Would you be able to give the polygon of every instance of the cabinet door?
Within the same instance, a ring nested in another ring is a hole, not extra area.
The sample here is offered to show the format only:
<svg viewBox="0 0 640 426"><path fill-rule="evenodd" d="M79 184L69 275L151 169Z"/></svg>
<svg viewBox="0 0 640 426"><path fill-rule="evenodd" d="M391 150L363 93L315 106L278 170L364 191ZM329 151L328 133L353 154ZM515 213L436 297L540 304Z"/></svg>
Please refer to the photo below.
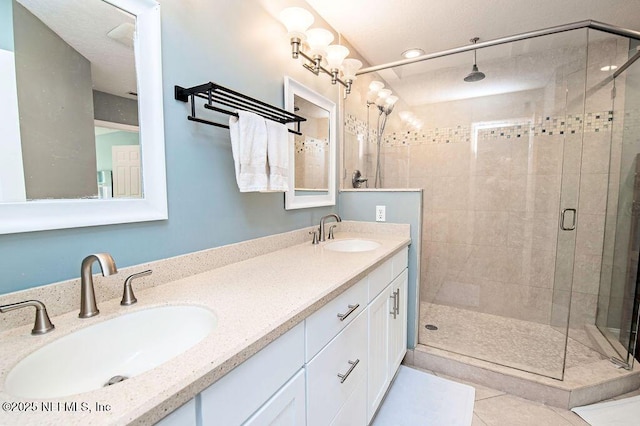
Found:
<svg viewBox="0 0 640 426"><path fill-rule="evenodd" d="M295 376L266 403L253 415L243 424L246 426L301 426L305 425L306 412L305 411L305 380L304 369L301 369Z"/></svg>
<svg viewBox="0 0 640 426"><path fill-rule="evenodd" d="M367 322L366 313L363 312L357 317L316 356L307 365L307 425L312 426L326 426L334 418L357 387L361 380L366 380L368 368L367 337Z"/></svg>
<svg viewBox="0 0 640 426"><path fill-rule="evenodd" d="M330 423L331 426L364 426L368 424L367 416L366 385L367 380L363 378L354 390L336 416Z"/></svg>
<svg viewBox="0 0 640 426"><path fill-rule="evenodd" d="M389 334L390 316L391 308L393 304L390 298L391 292L391 286L387 286L371 303L368 308L368 324L369 328L368 343L369 368L368 377L367 408L367 423L370 422L385 394L388 385L390 381L389 368Z"/></svg>
<svg viewBox="0 0 640 426"><path fill-rule="evenodd" d="M406 269L391 283L391 304L396 304L396 315L390 314L389 333L389 363L388 365L390 377L393 377L406 353L407 333L407 296L408 284L407 271ZM392 305L391 313L394 310Z"/></svg>

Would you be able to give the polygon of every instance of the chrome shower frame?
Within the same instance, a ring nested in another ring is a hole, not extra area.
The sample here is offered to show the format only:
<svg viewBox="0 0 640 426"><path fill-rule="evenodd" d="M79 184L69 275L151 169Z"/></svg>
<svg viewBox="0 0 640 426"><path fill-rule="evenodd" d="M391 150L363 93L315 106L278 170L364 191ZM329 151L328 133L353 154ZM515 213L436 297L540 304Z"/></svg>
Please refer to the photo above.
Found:
<svg viewBox="0 0 640 426"><path fill-rule="evenodd" d="M640 32L623 28L600 22L591 20L586 20L577 22L514 35L463 46L438 52L423 55L413 58L401 60L364 68L358 71L355 75L361 75L410 64L432 59L453 55L455 54L498 45L564 32L585 28L597 30L638 40L640 40ZM630 61L636 61L633 57Z"/></svg>

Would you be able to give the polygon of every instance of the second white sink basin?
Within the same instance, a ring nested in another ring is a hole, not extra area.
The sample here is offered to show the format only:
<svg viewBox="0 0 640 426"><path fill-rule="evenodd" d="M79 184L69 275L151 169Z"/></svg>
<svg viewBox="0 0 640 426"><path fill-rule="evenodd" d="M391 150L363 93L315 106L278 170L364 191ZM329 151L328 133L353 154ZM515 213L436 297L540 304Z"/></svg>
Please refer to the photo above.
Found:
<svg viewBox="0 0 640 426"><path fill-rule="evenodd" d="M29 398L51 398L73 395L101 388L111 379L117 376L129 378L149 370L180 354L196 344L214 330L217 324L217 316L207 309L195 306L162 306L122 315L82 329L54 341L24 358L8 374L5 383L5 392L15 396Z"/></svg>
<svg viewBox="0 0 640 426"><path fill-rule="evenodd" d="M338 240L325 244L324 248L329 250L341 252L361 252L374 250L380 247L380 243L373 241L369 240L357 239L345 239L343 240Z"/></svg>

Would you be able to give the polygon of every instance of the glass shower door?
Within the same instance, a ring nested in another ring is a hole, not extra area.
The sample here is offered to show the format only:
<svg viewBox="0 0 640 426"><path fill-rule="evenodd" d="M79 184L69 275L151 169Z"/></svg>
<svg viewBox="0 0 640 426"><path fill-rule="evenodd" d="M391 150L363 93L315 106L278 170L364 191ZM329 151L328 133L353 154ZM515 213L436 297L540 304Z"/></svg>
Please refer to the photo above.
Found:
<svg viewBox="0 0 640 426"><path fill-rule="evenodd" d="M422 272L419 343L444 350L557 379L563 378L576 237L581 158L587 47L586 29L509 44L508 48L494 47L477 52L485 59L483 68L487 70L487 81L516 81L529 89L466 98L443 104L422 107L427 128L425 143L412 143L409 172L411 182L426 181ZM465 83L464 89L479 94L484 86L479 83ZM455 122L468 117L468 122Z"/></svg>
<svg viewBox="0 0 640 426"><path fill-rule="evenodd" d="M620 74L616 74L613 84L615 88L612 104L613 124L611 143L611 166L609 176L609 196L606 219L604 253L596 325L617 353L615 357L631 368L638 353L638 306L640 299L638 284L638 268L640 245L640 60L633 63ZM635 47L629 54L630 58L637 54Z"/></svg>

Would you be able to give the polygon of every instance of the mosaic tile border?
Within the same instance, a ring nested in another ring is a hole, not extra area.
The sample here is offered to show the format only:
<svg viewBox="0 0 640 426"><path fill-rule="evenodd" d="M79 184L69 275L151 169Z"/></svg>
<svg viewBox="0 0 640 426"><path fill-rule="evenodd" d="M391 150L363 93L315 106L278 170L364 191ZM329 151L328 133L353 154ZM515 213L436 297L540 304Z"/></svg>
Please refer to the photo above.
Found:
<svg viewBox="0 0 640 426"><path fill-rule="evenodd" d="M473 133L477 130L478 140L500 140L524 138L532 136L548 136L585 133L612 131L614 111L602 111L583 114L571 114L560 117L547 116L538 118L534 121L520 120L497 122L493 126L489 123L483 124L479 123L476 130L471 125L459 125L454 127L428 128L417 130L392 132L383 136L383 145L390 146L453 143L471 143ZM367 133L367 123L358 119L353 114L346 114L345 121L345 132L355 135L363 135ZM376 143L376 129L369 129L369 143ZM632 116L631 112L626 112L624 118Z"/></svg>
<svg viewBox="0 0 640 426"><path fill-rule="evenodd" d="M295 141L295 153L303 153L301 152L309 153L321 153L327 151L329 143L327 139L318 139L306 136L304 138L296 136Z"/></svg>

